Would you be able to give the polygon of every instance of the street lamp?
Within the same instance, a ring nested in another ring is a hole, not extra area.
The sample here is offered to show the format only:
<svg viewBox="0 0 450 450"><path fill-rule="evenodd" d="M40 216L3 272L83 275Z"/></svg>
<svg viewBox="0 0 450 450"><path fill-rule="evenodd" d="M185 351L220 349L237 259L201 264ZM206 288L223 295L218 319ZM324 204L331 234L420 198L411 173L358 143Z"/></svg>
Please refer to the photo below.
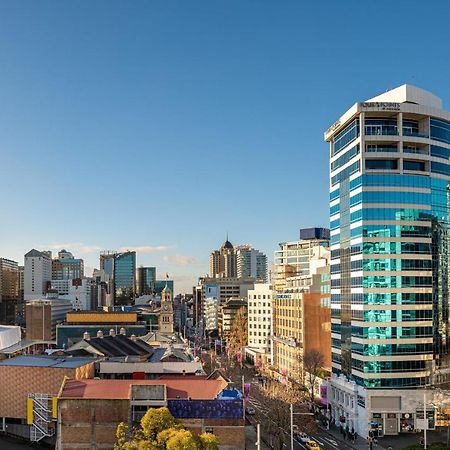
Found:
<svg viewBox="0 0 450 450"><path fill-rule="evenodd" d="M297 415L315 415L312 413L294 413L293 409L293 405L291 402L290 407L290 436L291 446L291 450L294 450L294 443L293 418L294 414Z"/></svg>

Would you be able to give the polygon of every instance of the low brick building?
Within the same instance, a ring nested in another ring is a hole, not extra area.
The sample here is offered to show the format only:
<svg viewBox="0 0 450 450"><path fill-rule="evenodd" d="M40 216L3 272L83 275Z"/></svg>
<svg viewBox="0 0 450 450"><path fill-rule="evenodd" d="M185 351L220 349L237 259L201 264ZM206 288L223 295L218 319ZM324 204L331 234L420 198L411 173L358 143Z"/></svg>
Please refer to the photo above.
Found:
<svg viewBox="0 0 450 450"><path fill-rule="evenodd" d="M112 449L116 440L115 429L120 422L137 423L149 408L167 406L173 415L187 428L197 434L207 431L214 433L218 438L221 449L245 449L245 425L243 417L243 399L230 398L223 394L229 384L223 378L211 379L204 377L182 377L159 380L66 380L62 386L58 400L58 427L57 450L90 450L94 444L100 449Z"/></svg>

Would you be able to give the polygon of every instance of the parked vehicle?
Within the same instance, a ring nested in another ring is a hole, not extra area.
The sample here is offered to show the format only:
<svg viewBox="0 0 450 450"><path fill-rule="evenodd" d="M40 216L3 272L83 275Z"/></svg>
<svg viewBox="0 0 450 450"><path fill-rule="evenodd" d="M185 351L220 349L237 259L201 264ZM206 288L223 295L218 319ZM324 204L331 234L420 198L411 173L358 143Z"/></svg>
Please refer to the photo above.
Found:
<svg viewBox="0 0 450 450"><path fill-rule="evenodd" d="M246 414L250 415L254 415L255 413L256 412L254 408L250 406L249 406L247 407L246 408Z"/></svg>

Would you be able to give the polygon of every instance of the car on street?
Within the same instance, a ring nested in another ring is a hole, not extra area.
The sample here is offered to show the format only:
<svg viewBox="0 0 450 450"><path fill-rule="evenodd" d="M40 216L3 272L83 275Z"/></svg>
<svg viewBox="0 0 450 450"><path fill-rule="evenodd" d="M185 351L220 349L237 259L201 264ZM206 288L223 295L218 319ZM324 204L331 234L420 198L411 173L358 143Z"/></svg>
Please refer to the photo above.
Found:
<svg viewBox="0 0 450 450"><path fill-rule="evenodd" d="M249 406L247 407L246 408L246 414L250 415L254 415L255 413L255 409L253 407Z"/></svg>
<svg viewBox="0 0 450 450"><path fill-rule="evenodd" d="M309 437L306 433L300 432L296 434L296 437L300 442L305 443L306 443L312 440L310 436Z"/></svg>
<svg viewBox="0 0 450 450"><path fill-rule="evenodd" d="M310 440L306 442L305 445L308 450L320 450L320 446L319 445L316 441L312 440Z"/></svg>

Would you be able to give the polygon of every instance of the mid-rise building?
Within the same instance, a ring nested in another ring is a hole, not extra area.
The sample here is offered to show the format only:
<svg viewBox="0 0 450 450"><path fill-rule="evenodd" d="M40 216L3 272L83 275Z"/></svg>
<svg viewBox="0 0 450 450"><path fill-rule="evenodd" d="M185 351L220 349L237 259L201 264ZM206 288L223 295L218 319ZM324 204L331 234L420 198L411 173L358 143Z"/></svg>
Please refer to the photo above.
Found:
<svg viewBox="0 0 450 450"><path fill-rule="evenodd" d="M334 417L339 417L363 436L368 434L367 423L381 434L395 434L421 428L424 415L424 389L449 378L450 371L449 272L450 113L442 109L442 100L431 93L410 85L403 85L364 102L356 103L337 120L325 133L330 153L331 294L332 322L332 376L328 396ZM426 405L427 417L434 419L434 406Z"/></svg>
<svg viewBox="0 0 450 450"><path fill-rule="evenodd" d="M254 249L249 245L241 245L235 248L236 257L237 275L238 278L251 277L255 278L259 282L265 283L267 280L267 256L258 250Z"/></svg>
<svg viewBox="0 0 450 450"><path fill-rule="evenodd" d="M247 298L229 298L219 309L218 319L219 335L223 339L227 341L233 329L235 320L238 313L241 310L245 311L245 314L247 314Z"/></svg>
<svg viewBox="0 0 450 450"><path fill-rule="evenodd" d="M84 263L82 259L74 258L73 254L63 249L58 253L58 257L52 260L52 280L70 280L84 277Z"/></svg>
<svg viewBox="0 0 450 450"><path fill-rule="evenodd" d="M26 338L45 341L56 341L56 328L57 324L64 322L68 312L72 311L72 302L68 300L60 299L56 295L50 294L49 298L37 299L28 301L26 305Z"/></svg>
<svg viewBox="0 0 450 450"><path fill-rule="evenodd" d="M141 267L143 266L137 268L136 275L136 281L137 295L140 296L147 295L151 295L155 293L156 273L156 267Z"/></svg>
<svg viewBox="0 0 450 450"><path fill-rule="evenodd" d="M26 301L38 298L45 297L45 295L50 286L52 270L52 256L50 251L40 251L33 249L24 256L24 300Z"/></svg>
<svg viewBox="0 0 450 450"><path fill-rule="evenodd" d="M274 252L274 270L272 282L275 291L282 292L286 284L286 279L294 276L309 275L311 272L311 261L319 260L329 252L329 230L321 228L300 229L301 237L299 241L295 241L283 242L279 244L279 249ZM307 230L317 230L309 232Z"/></svg>
<svg viewBox="0 0 450 450"><path fill-rule="evenodd" d="M279 287L273 297L273 333L272 337L273 365L280 376L285 377L303 384L305 380L303 361L305 354L313 350L320 352L324 358L323 369L330 369L331 362L330 358L331 334L330 311L330 253L329 248L325 246L327 240L322 236L300 233L307 238L295 243L295 264L289 264L296 269L281 281L278 277ZM276 266L275 267L277 275L281 273Z"/></svg>
<svg viewBox="0 0 450 450"><path fill-rule="evenodd" d="M272 318L272 297L273 293L271 284L258 283L254 285L254 289L248 291L248 346L246 353L247 358L251 359L253 363L257 362L258 358L263 359L260 355L267 355L267 359L271 352Z"/></svg>
<svg viewBox="0 0 450 450"><path fill-rule="evenodd" d="M19 300L18 283L18 263L14 261L4 258L0 258L0 324L11 325L15 324L16 306Z"/></svg>
<svg viewBox="0 0 450 450"><path fill-rule="evenodd" d="M94 309L98 305L93 300L92 291L94 283L92 278L78 278L74 279L51 280L51 288L57 291L59 298L69 300L72 302L73 308L75 310L89 310Z"/></svg>

